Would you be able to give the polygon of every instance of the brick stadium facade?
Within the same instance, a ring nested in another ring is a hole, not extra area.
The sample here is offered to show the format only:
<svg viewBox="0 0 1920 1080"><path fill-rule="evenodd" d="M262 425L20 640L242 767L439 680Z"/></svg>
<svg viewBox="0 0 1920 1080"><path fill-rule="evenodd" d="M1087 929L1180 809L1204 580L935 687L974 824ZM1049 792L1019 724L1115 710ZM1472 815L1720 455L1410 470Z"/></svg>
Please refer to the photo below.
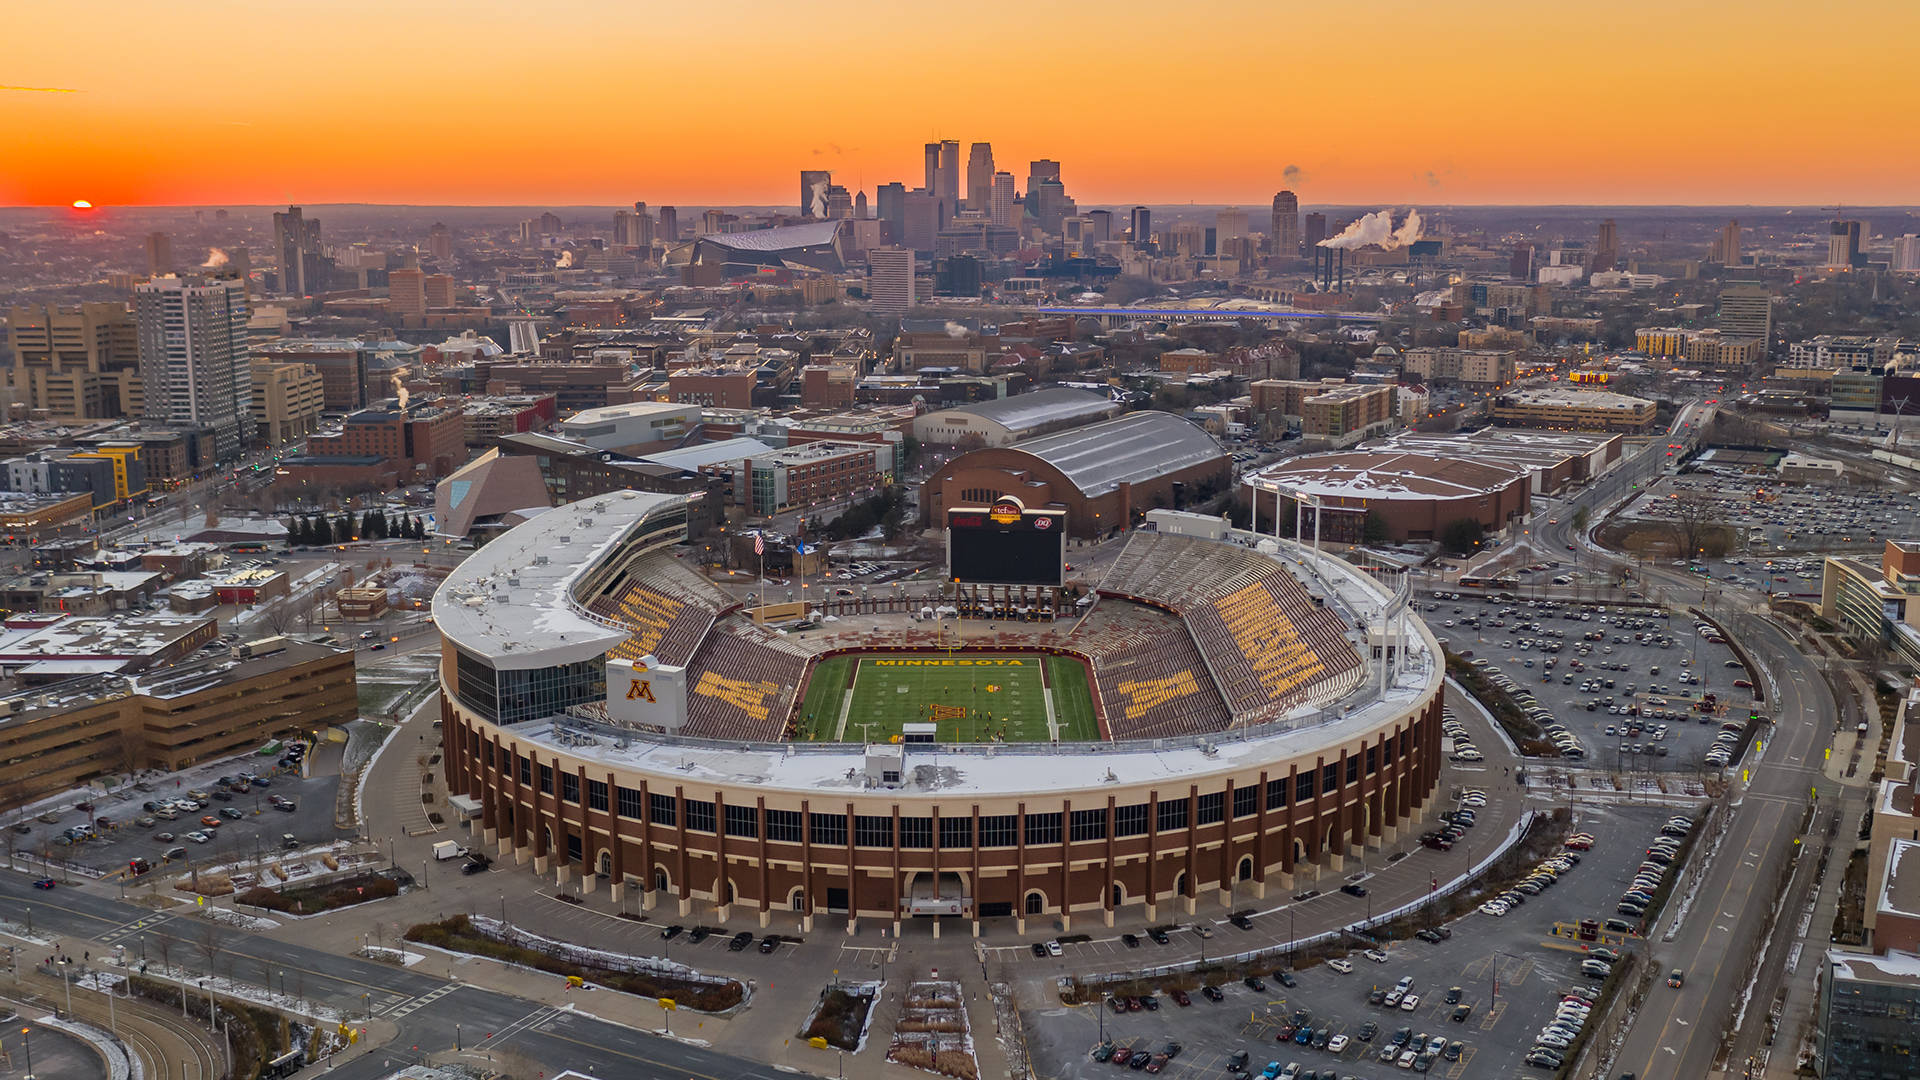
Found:
<svg viewBox="0 0 1920 1080"><path fill-rule="evenodd" d="M474 800L476 838L561 884L573 880L685 916L758 919L791 912L808 931L823 919L900 921L916 916L1014 920L1023 933L1029 917L1110 923L1122 908L1153 920L1213 898L1260 897L1339 870L1365 847L1391 843L1424 813L1442 768L1439 649L1414 615L1389 612L1385 589L1344 564L1290 546L1274 556L1229 544L1137 533L1102 579L1098 604L1072 623L1071 642L1038 625L994 626L970 648L1069 651L1087 661L1102 729L1115 740L1096 747L1025 745L866 747L779 739L817 658L930 633L911 615L875 614L804 640L757 638L720 593L670 559L672 497L625 494L555 509L490 544L435 597L443 648L442 760L450 792ZM687 725L672 737L612 724L591 698L594 657L647 656L686 670ZM527 707L527 688L550 688L589 665L576 707ZM513 589L546 607L552 640L533 640ZM522 560L515 544L550 553L581 545L577 566ZM621 500L651 502L617 536L604 533ZM897 623L878 636L866 632L889 616Z"/></svg>

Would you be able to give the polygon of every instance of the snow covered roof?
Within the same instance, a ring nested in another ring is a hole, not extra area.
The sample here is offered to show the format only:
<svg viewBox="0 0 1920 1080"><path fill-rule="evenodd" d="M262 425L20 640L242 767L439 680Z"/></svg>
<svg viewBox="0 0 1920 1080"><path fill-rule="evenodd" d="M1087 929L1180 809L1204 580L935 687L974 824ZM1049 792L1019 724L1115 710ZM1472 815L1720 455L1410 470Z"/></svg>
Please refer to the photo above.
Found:
<svg viewBox="0 0 1920 1080"><path fill-rule="evenodd" d="M1884 954L1874 955L1851 953L1838 950L1828 950L1827 958L1835 979L1899 985L1920 988L1920 955L1891 950Z"/></svg>
<svg viewBox="0 0 1920 1080"><path fill-rule="evenodd" d="M1111 414L1117 407L1104 395L1068 388L1052 387L992 400L957 406L939 411L940 414L967 414L995 423L1016 435L1036 428ZM930 418L937 422L941 417L936 413Z"/></svg>
<svg viewBox="0 0 1920 1080"><path fill-rule="evenodd" d="M607 556L654 515L683 508L686 496L620 491L550 509L483 546L449 574L433 601L434 620L446 638L502 669L533 669L596 659L628 636L628 632L598 622L578 610L571 596L574 579Z"/></svg>
<svg viewBox="0 0 1920 1080"><path fill-rule="evenodd" d="M1225 457L1220 445L1203 429L1179 417L1160 411L1141 411L1112 420L1026 441L1009 448L1032 455L1060 470L1086 496L1093 497L1115 490L1121 483L1142 482Z"/></svg>
<svg viewBox="0 0 1920 1080"><path fill-rule="evenodd" d="M1881 914L1920 919L1920 842L1895 837L1890 843L1883 880L1879 892L1877 911Z"/></svg>
<svg viewBox="0 0 1920 1080"><path fill-rule="evenodd" d="M1495 463L1434 456L1430 454L1374 451L1308 455L1287 459L1245 479L1249 484L1265 491L1280 491L1291 496L1343 497L1370 500L1450 499L1476 497L1501 490L1526 476L1525 470Z"/></svg>

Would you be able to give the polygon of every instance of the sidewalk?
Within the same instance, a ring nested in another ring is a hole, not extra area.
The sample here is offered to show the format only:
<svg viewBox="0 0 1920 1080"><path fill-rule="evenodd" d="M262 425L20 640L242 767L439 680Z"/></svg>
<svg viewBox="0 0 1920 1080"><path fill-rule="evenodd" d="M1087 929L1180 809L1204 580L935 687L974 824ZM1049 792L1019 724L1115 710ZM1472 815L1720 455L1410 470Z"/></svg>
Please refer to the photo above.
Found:
<svg viewBox="0 0 1920 1080"><path fill-rule="evenodd" d="M69 989L62 979L42 973L31 965L48 950L30 944L16 947L16 980L11 984L0 984L0 998L22 1002L22 1016L30 1017L53 1012L115 1034L132 1055L139 1059L149 1080L185 1075L206 1080L225 1069L225 1044L194 1021L175 1015L173 1011L137 998L116 996L110 1003L105 993L77 985L71 987L72 1010L68 1012Z"/></svg>

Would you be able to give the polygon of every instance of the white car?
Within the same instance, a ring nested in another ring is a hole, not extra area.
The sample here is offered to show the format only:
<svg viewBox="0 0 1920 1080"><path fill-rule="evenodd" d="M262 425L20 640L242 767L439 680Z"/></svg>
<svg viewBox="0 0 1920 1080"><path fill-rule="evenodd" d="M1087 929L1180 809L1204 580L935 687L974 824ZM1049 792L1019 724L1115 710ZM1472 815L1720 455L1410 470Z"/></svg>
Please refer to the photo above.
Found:
<svg viewBox="0 0 1920 1080"><path fill-rule="evenodd" d="M185 834L185 838L196 844L205 844L211 842L211 836L203 831L196 830Z"/></svg>
<svg viewBox="0 0 1920 1080"><path fill-rule="evenodd" d="M1489 901L1480 905L1479 909L1482 913L1497 917L1501 917L1508 913L1509 909L1506 905L1497 901Z"/></svg>
<svg viewBox="0 0 1920 1080"><path fill-rule="evenodd" d="M1336 1034L1330 1039L1327 1046L1327 1050L1331 1053L1337 1054L1342 1052L1350 1043L1349 1037L1343 1034Z"/></svg>
<svg viewBox="0 0 1920 1080"><path fill-rule="evenodd" d="M1416 994L1409 994L1402 998L1399 1008L1403 1011L1414 1011L1418 1006L1420 1002L1420 996Z"/></svg>
<svg viewBox="0 0 1920 1080"><path fill-rule="evenodd" d="M1389 957L1384 951L1377 949L1369 949L1364 951L1362 955L1366 958L1377 963L1384 964L1389 961Z"/></svg>
<svg viewBox="0 0 1920 1080"><path fill-rule="evenodd" d="M1339 958L1328 961L1328 965L1331 969L1343 974L1349 974L1353 971L1353 966L1349 961Z"/></svg>
<svg viewBox="0 0 1920 1080"><path fill-rule="evenodd" d="M1046 951L1050 957L1058 957L1062 956L1062 948L1057 940L1050 940L1045 943Z"/></svg>

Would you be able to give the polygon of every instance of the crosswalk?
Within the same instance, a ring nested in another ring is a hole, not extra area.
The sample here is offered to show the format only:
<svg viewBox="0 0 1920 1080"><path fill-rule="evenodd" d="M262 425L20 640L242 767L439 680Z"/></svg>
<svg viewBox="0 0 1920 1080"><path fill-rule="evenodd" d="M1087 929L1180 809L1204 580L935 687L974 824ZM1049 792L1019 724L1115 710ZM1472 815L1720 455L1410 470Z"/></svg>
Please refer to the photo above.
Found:
<svg viewBox="0 0 1920 1080"><path fill-rule="evenodd" d="M403 999L381 1011L380 1015L393 1019L403 1018L420 1009L459 989L461 984L455 983L447 983L427 993L410 998Z"/></svg>
<svg viewBox="0 0 1920 1080"><path fill-rule="evenodd" d="M136 935L175 918L175 914L171 912L149 914L138 919L112 928L100 934L95 935L95 939L108 944L116 943L128 937Z"/></svg>

